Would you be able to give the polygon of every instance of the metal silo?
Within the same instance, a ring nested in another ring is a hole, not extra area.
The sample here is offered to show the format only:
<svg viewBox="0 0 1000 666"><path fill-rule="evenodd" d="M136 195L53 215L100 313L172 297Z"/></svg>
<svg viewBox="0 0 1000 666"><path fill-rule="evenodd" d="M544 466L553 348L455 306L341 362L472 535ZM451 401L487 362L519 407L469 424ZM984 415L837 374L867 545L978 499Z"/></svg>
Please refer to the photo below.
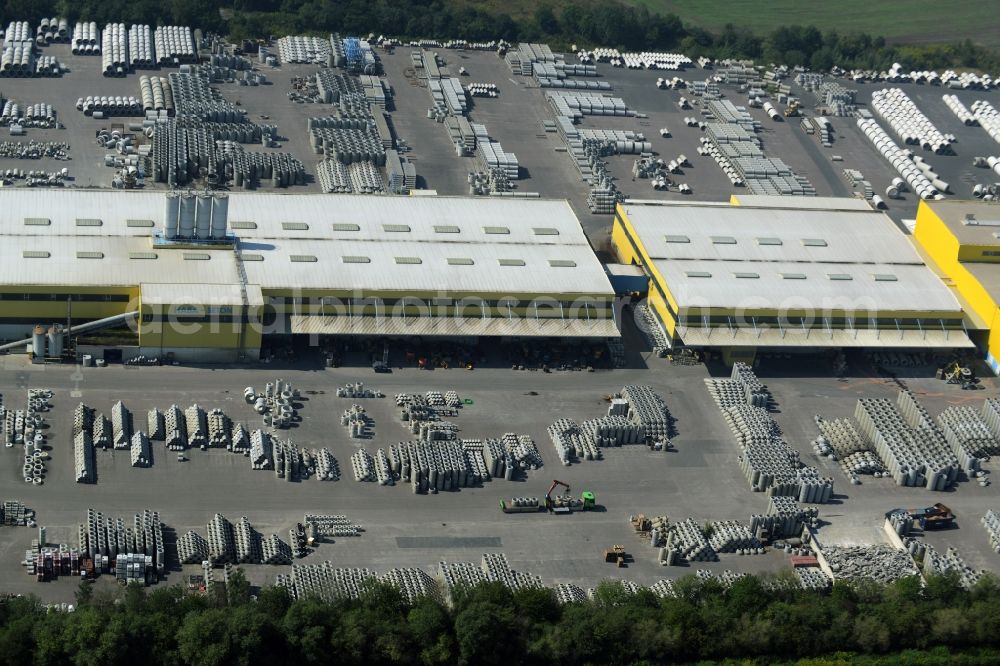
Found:
<svg viewBox="0 0 1000 666"><path fill-rule="evenodd" d="M206 193L197 194L196 219L196 224L195 237L199 239L207 239L211 237L211 225L213 200L210 194Z"/></svg>
<svg viewBox="0 0 1000 666"><path fill-rule="evenodd" d="M228 215L228 195L221 193L215 195L213 199L211 223L211 237L214 239L224 239L226 235Z"/></svg>
<svg viewBox="0 0 1000 666"><path fill-rule="evenodd" d="M45 353L45 329L40 325L36 325L32 334L32 352L35 357L43 358Z"/></svg>
<svg viewBox="0 0 1000 666"><path fill-rule="evenodd" d="M178 234L179 219L180 213L180 198L178 194L174 192L167 192L165 201L164 238L169 239L175 238Z"/></svg>
<svg viewBox="0 0 1000 666"><path fill-rule="evenodd" d="M180 199L180 210L178 231L180 236L186 238L193 238L195 235L195 220L196 198L193 193L188 192L182 195Z"/></svg>
<svg viewBox="0 0 1000 666"><path fill-rule="evenodd" d="M53 358L58 358L62 356L64 341L64 332L63 327L59 324L53 324L48 330L48 357Z"/></svg>

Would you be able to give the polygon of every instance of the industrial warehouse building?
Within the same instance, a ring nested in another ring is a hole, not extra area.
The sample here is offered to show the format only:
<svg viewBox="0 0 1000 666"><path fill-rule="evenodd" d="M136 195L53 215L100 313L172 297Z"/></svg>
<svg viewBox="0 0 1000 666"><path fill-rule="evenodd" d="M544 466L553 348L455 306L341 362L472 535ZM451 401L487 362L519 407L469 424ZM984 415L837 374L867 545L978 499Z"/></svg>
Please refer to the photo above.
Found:
<svg viewBox="0 0 1000 666"><path fill-rule="evenodd" d="M973 339L995 373L1000 374L1000 204L973 200L969 201L922 201L918 210L914 235L933 266L941 272L947 284L957 296L968 316Z"/></svg>
<svg viewBox="0 0 1000 666"><path fill-rule="evenodd" d="M398 197L250 194L223 195L69 190L45 191L24 189L0 192L4 213L0 221L0 334L9 341L28 336L36 324L137 321L139 353L198 362L258 357L263 335L324 335L573 338L604 339L618 337L611 284L567 202L502 198Z"/></svg>
<svg viewBox="0 0 1000 666"><path fill-rule="evenodd" d="M961 305L948 287L924 263L911 240L888 217L855 200L798 198L791 207L786 198L740 197L727 204L695 203L618 204L611 240L621 262L642 266L649 278L648 303L672 344L721 351L728 361L751 359L760 350L820 350L829 348L956 349L972 347Z"/></svg>

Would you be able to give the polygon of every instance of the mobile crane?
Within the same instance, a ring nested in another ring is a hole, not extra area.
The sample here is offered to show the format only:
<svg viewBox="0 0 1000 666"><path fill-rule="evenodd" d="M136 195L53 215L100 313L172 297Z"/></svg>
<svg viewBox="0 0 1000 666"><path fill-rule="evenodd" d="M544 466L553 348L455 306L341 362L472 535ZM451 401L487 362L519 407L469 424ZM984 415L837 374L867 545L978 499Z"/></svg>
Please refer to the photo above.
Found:
<svg viewBox="0 0 1000 666"><path fill-rule="evenodd" d="M567 483L554 479L545 495L545 508L551 513L569 513L574 511L587 510L592 510L595 505L595 495L590 491L584 491L579 500L570 496L570 487ZM552 493L558 486L562 486L566 489L564 494L553 497Z"/></svg>
<svg viewBox="0 0 1000 666"><path fill-rule="evenodd" d="M534 497L518 497L501 499L499 503L501 510L505 513L533 513L543 510L558 514L595 509L596 495L590 491L584 491L579 499L570 496L570 486L564 482L558 480L554 480L544 496L544 504ZM563 486L565 490L564 494L553 496L553 491L559 486Z"/></svg>

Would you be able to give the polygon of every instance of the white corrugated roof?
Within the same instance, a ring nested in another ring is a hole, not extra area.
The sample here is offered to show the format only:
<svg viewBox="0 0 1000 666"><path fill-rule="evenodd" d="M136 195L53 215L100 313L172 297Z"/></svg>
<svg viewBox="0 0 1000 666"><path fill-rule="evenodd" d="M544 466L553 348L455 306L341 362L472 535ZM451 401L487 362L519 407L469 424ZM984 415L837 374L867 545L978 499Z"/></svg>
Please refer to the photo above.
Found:
<svg viewBox="0 0 1000 666"><path fill-rule="evenodd" d="M248 281L267 289L341 289L560 294L612 295L610 282L591 248L576 217L566 201L497 198L306 195L230 193L227 219L240 223L229 230L239 237ZM0 191L0 203L5 213L0 219L0 284L61 284L135 286L141 283L172 284L239 285L239 275L232 249L188 249L152 247L149 238L152 230L144 221L151 221L161 229L166 195L162 192L9 189ZM25 258L24 251L49 251L49 258ZM368 262L344 263L343 256L366 257ZM472 265L458 265L448 259L472 259ZM138 259L136 253L155 253L156 259ZM196 261L198 254L211 257Z"/></svg>
<svg viewBox="0 0 1000 666"><path fill-rule="evenodd" d="M651 259L833 262L842 263L923 263L912 245L887 216L873 211L830 211L733 207L723 208L690 205L662 207L625 207L626 214Z"/></svg>
<svg viewBox="0 0 1000 666"><path fill-rule="evenodd" d="M789 262L711 262L684 260L656 260L655 264L681 308L699 307L796 310L805 309L816 311L818 316L824 311L873 311L877 317L878 311L949 312L956 313L961 309L953 295L930 270L923 266L871 264L824 264Z"/></svg>
<svg viewBox="0 0 1000 666"><path fill-rule="evenodd" d="M628 219L649 256L681 308L697 307L832 311L854 310L959 313L962 309L952 293L924 263L909 240L886 215L872 211L811 210L687 205L624 207ZM784 276L805 276L790 280Z"/></svg>

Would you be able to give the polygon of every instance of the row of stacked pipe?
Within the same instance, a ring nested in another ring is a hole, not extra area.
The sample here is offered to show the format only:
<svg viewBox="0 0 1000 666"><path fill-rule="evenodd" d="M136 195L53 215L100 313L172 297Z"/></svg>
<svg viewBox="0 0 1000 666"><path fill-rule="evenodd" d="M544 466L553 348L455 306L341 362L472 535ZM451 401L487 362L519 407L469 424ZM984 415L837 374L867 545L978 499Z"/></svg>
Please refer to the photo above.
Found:
<svg viewBox="0 0 1000 666"><path fill-rule="evenodd" d="M772 401L769 392L749 366L736 362L730 379L705 379L706 385L732 432L741 453L739 461L752 490L777 495L790 495L803 502L824 503L829 502L833 492L833 479L820 476L815 468L805 466L799 460L799 453L785 442L778 425L771 416L769 409Z"/></svg>

